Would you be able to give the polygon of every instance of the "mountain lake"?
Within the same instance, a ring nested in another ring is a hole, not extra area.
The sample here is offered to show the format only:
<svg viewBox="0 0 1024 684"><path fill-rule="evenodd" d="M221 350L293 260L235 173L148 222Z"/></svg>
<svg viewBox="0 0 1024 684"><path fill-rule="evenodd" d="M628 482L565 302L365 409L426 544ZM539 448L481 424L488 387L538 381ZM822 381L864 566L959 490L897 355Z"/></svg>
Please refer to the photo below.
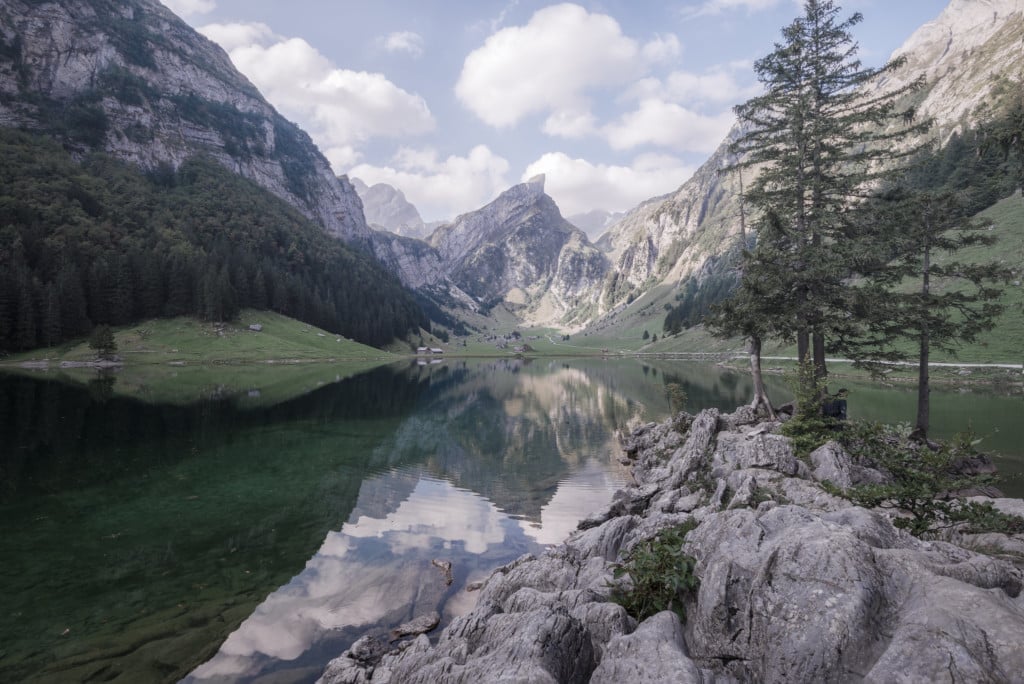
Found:
<svg viewBox="0 0 1024 684"><path fill-rule="evenodd" d="M77 385L47 376L0 375L0 681L314 682L328 662L364 633L380 634L415 617L438 609L443 625L472 606L476 595L465 588L505 563L562 541L586 515L602 509L630 476L619 460L616 429L669 416L666 384L682 385L690 412L709 407L730 411L750 398L749 377L709 365L669 360L542 359L447 360L442 363L389 365L342 381L325 364L322 379L307 393L269 404L258 386L238 396L223 396L214 388L192 403L158 405L118 395L115 376ZM1008 480L1001 485L1008 495L1024 495L1024 399L982 389L968 392L935 388L932 396L934 436L944 438L971 426ZM913 420L915 389L848 383L850 417L892 422ZM778 403L789 395L780 376L768 376L769 393ZM435 560L452 563L449 586Z"/></svg>

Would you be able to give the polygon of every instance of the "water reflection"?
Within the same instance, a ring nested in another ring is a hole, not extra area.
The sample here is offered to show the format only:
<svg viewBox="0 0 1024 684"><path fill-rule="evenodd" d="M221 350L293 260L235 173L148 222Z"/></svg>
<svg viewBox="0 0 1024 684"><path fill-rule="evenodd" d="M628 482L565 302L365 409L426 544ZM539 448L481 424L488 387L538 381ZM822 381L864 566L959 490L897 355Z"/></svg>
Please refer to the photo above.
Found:
<svg viewBox="0 0 1024 684"><path fill-rule="evenodd" d="M193 671L197 680L315 681L325 663L363 632L386 629L435 608L447 619L467 609L475 597L461 588L525 552L561 541L583 516L601 507L626 476L615 460L614 432L632 420L659 420L669 413L665 384L682 385L691 411L711 406L730 410L750 397L749 377L694 363L598 359L466 362L449 358L444 364L419 366L412 362L341 381L328 369L297 368L300 378L285 378L279 368L266 385L253 378L242 395L164 406L126 399L102 383L89 387L0 375L0 590L0 679L173 681ZM936 413L950 411L949 424L997 420L1000 438L1021 468L1020 399L942 394L932 394ZM850 414L870 405L891 419L913 403L904 393L854 388ZM439 586L435 558L453 561L453 585ZM779 379L771 377L772 398L786 394ZM292 387L320 387L297 397ZM311 381L326 369L328 381Z"/></svg>
<svg viewBox="0 0 1024 684"><path fill-rule="evenodd" d="M536 552L565 538L582 518L604 505L628 477L615 462L611 443L614 426L605 419L611 409L623 411L629 402L577 369L559 367L533 375L520 364L500 363L454 368L436 384L437 392L374 451L374 460L395 459L423 464L416 468L398 469L364 480L355 508L340 530L329 533L318 551L291 581L267 598L227 640L214 658L195 670L187 681L249 681L272 672L276 681L305 681L309 674L364 633L383 633L405 621L436 610L448 620L470 608L476 595L465 593L465 585L526 552ZM453 582L449 587L432 561L439 558L453 564ZM632 403L638 416L642 406Z"/></svg>

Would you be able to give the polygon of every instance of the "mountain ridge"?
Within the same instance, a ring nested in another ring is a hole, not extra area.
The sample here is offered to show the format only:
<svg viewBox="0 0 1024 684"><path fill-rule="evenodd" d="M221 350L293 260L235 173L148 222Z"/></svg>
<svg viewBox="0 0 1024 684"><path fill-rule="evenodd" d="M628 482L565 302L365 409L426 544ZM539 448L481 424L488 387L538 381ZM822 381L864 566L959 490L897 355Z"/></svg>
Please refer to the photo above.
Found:
<svg viewBox="0 0 1024 684"><path fill-rule="evenodd" d="M59 4L6 0L0 12L0 125L56 134L80 154L98 148L150 171L166 166L175 169L196 153L208 154L226 168L257 183L321 224L330 233L349 241L366 241L370 235L359 198L346 178L338 179L307 134L279 114L232 64L224 50L196 32L156 0L134 0L130 2L69 0Z"/></svg>
<svg viewBox="0 0 1024 684"><path fill-rule="evenodd" d="M650 293L657 300L689 279L701 276L712 261L736 245L740 236L740 173L721 174L721 170L738 161L728 153L729 144L740 132L735 128L702 166L674 192L640 203L609 229L598 243L613 261L611 272L617 276L589 295L597 304L586 317L590 326L602 324L602 319L621 314L625 305ZM1024 73L1024 7L1019 0L952 0L940 16L916 30L892 56L905 58L905 63L891 75L884 75L868 87L874 90L896 89L923 76L925 85L913 96L916 114L934 119L933 137L943 140L996 110L1006 95L1006 85L1018 84Z"/></svg>

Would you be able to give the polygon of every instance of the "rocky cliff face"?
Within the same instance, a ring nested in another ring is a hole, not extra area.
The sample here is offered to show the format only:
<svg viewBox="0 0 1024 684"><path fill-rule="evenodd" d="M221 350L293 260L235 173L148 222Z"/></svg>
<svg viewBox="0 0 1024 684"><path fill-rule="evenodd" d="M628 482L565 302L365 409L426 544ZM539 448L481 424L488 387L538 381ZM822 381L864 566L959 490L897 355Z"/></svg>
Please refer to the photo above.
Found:
<svg viewBox="0 0 1024 684"><path fill-rule="evenodd" d="M5 0L0 7L0 124L56 134L75 150L101 149L146 168L178 167L185 159L199 153L208 154L224 166L262 186L323 225L328 232L350 241L365 241L370 236L358 197L348 180L335 178L328 164L306 134L278 114L234 67L222 48L198 34L156 0L70 0L43 3L26 0Z"/></svg>
<svg viewBox="0 0 1024 684"><path fill-rule="evenodd" d="M721 169L733 161L727 153L728 142L738 133L734 130L707 162L675 192L641 204L608 230L597 244L611 257L616 275L591 296L600 305L580 315L599 316L619 307L632 295L636 297L658 286L674 287L686 279L700 274L710 260L734 246L740 235L740 179L737 173L722 174ZM940 17L917 30L893 56L907 58L904 67L870 85L873 90L895 89L924 76L926 86L914 95L917 115L935 119L935 135L946 137L963 125L979 119L998 106L1001 94L1024 76L1024 4L1019 0L952 0Z"/></svg>
<svg viewBox="0 0 1024 684"><path fill-rule="evenodd" d="M358 178L351 178L352 183L362 202L364 213L367 223L403 237L424 239L429 235L430 231L423 221L416 207L407 200L401 191L387 184L379 183L369 187Z"/></svg>
<svg viewBox="0 0 1024 684"><path fill-rule="evenodd" d="M568 309L578 306L584 293L598 286L607 271L608 264L604 256L590 244L583 233L563 219L554 201L544 193L544 176L538 176L528 182L515 186L481 209L458 217L454 222L438 228L430 238L452 280L463 290L482 302L493 303L504 300L527 307L526 316L534 321L557 321Z"/></svg>
<svg viewBox="0 0 1024 684"><path fill-rule="evenodd" d="M892 76L879 81L874 87L880 90L899 88L924 75L926 87L917 110L918 114L934 119L939 136L947 136L961 124L975 121L997 105L1008 81L1020 81L1024 73L1024 3L1019 0L952 0L939 17L918 29L892 56L906 58L906 64Z"/></svg>

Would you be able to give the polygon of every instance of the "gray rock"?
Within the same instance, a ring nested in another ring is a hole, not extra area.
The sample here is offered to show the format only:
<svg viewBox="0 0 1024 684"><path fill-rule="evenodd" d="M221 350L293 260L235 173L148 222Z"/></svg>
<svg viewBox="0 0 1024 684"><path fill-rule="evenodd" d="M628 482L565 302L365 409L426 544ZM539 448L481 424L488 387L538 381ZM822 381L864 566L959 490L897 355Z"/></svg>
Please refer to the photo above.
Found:
<svg viewBox="0 0 1024 684"><path fill-rule="evenodd" d="M473 631L464 631L456 638L443 639L432 651L412 658L402 654L386 659L384 663L390 670L390 682L436 684L462 682L477 684L481 682L587 682L596 664L590 637L582 623L562 610L548 607L524 613L500 613L475 624Z"/></svg>
<svg viewBox="0 0 1024 684"><path fill-rule="evenodd" d="M636 486L623 489L610 509L541 557L523 556L490 576L473 611L452 621L433 648L424 640L382 656L376 664L350 657L334 668L356 682L415 682L720 681L810 682L831 681L1012 681L1024 668L1024 573L1011 563L944 541L923 542L894 527L887 517L826 493L811 477L854 483L875 475L862 471L836 444L818 451L813 472L795 458L786 439L706 411L694 418L681 444L664 462L664 444L680 444L670 423L634 430ZM641 540L689 520L700 524L687 535L684 549L695 557L700 590L685 606L689 621L682 627L672 613L659 614L638 625L609 598L613 586L630 584L629 576L612 579L613 563ZM1011 550L1016 537L974 538L952 531L949 539ZM999 506L1016 511L1018 505L1008 500Z"/></svg>
<svg viewBox="0 0 1024 684"><path fill-rule="evenodd" d="M666 611L657 614L642 622L633 633L616 636L610 640L604 650L604 657L590 679L591 684L622 684L626 682L673 682L681 684L705 684L715 681L712 676L705 677L701 670L688 656L681 625L678 617L674 612Z"/></svg>
<svg viewBox="0 0 1024 684"><path fill-rule="evenodd" d="M811 476L818 482L830 482L837 487L844 490L852 486L883 483L887 480L883 474L874 469L855 464L841 445L831 440L811 453L809 458L813 469Z"/></svg>
<svg viewBox="0 0 1024 684"><path fill-rule="evenodd" d="M433 630L440 623L441 615L435 611L425 615L420 616L391 630L390 634L393 641L407 636L417 636Z"/></svg>
<svg viewBox="0 0 1024 684"><path fill-rule="evenodd" d="M713 457L713 476L720 477L725 475L731 470L754 468L771 469L790 476L805 476L808 468L794 456L789 439L783 436L763 433L752 436L740 433L724 432L718 435L717 445Z"/></svg>

